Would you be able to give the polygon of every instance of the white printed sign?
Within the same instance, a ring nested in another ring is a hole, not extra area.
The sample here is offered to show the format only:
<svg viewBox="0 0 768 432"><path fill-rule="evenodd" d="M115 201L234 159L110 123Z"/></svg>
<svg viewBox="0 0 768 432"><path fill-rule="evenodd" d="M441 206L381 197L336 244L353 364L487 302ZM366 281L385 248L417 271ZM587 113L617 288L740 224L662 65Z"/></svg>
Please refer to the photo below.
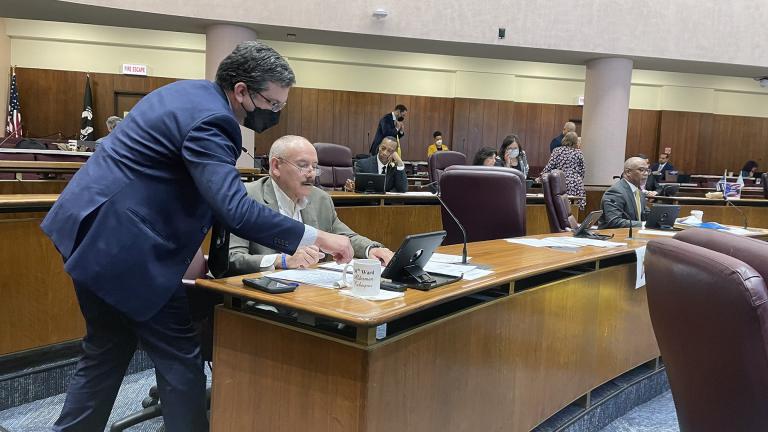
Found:
<svg viewBox="0 0 768 432"><path fill-rule="evenodd" d="M122 64L122 73L127 75L131 75L148 76L148 70L147 65L137 64Z"/></svg>

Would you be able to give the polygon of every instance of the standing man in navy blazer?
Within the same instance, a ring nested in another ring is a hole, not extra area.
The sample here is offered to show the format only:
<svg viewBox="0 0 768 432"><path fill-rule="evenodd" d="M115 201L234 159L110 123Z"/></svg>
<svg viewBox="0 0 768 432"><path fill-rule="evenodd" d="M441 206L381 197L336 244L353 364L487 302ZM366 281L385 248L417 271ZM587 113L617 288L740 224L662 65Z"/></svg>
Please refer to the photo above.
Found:
<svg viewBox="0 0 768 432"><path fill-rule="evenodd" d="M235 234L286 253L292 253L300 246L314 244L344 263L353 257L349 238L323 232L276 213L248 197L234 164L242 150L240 124L260 132L276 123L296 77L285 60L270 47L258 42L243 42L220 63L215 81L179 81L147 94L71 180L41 225L64 259L65 269L71 275L86 324L82 358L69 386L63 410L53 429L57 431L103 431L127 366L139 341L154 363L167 432L207 431L204 375L197 336L191 324L186 295L180 281L215 217Z"/></svg>
<svg viewBox="0 0 768 432"><path fill-rule="evenodd" d="M370 153L372 155L377 155L379 145L385 137L394 137L399 146L399 139L405 135L403 123L407 115L407 109L403 104L398 104L392 113L386 115L380 120L373 140L371 144Z"/></svg>

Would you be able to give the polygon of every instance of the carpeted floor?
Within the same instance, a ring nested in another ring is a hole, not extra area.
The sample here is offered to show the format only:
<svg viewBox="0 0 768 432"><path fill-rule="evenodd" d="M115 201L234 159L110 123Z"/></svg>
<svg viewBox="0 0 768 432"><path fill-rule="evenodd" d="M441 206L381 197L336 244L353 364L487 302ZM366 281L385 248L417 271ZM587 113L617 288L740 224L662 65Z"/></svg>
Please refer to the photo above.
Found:
<svg viewBox="0 0 768 432"><path fill-rule="evenodd" d="M16 407L0 412L0 425L10 432L33 432L48 431L56 420L62 408L65 398L64 394L55 396ZM142 409L141 402L147 395L148 391L155 382L154 368L126 376L118 394L108 425L117 420ZM131 432L155 432L164 430L161 418L156 418L128 429ZM210 373L206 367L206 374ZM210 374L208 378L210 384Z"/></svg>
<svg viewBox="0 0 768 432"><path fill-rule="evenodd" d="M679 432L676 414L672 397L671 392L668 391L642 405L635 408L623 416L614 421L599 432Z"/></svg>

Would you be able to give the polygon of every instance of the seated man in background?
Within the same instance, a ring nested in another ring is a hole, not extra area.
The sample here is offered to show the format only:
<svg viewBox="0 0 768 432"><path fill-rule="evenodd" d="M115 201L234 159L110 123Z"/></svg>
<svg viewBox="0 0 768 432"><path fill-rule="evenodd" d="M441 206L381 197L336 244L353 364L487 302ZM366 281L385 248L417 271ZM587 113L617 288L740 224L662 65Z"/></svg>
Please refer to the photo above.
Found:
<svg viewBox="0 0 768 432"><path fill-rule="evenodd" d="M443 141L442 133L439 131L435 131L433 134L433 143L428 146L427 155L427 160L434 153L438 151L445 151L450 150L447 145Z"/></svg>
<svg viewBox="0 0 768 432"><path fill-rule="evenodd" d="M113 131L122 120L123 119L117 116L111 116L107 118L106 123L108 134L96 140L96 144L101 144L106 137Z"/></svg>
<svg viewBox="0 0 768 432"><path fill-rule="evenodd" d="M640 226L649 211L646 206L646 198L642 191L650 171L646 160L639 157L631 157L625 161L624 166L623 178L618 181L605 192L601 201L601 206L603 213L599 221L599 229L616 228L634 226Z"/></svg>
<svg viewBox="0 0 768 432"><path fill-rule="evenodd" d="M666 172L675 170L674 166L669 162L669 154L665 153L661 153L659 156L658 163L654 163L651 167L651 171L656 174L660 174L663 179Z"/></svg>
<svg viewBox="0 0 768 432"><path fill-rule="evenodd" d="M318 171L317 167L318 159L314 146L303 137L289 135L280 138L274 142L269 154L269 176L245 185L248 196L260 203L291 218L324 231L349 237L353 246L355 258L366 258L377 259L385 265L392 259L393 252L377 243L355 233L338 218L330 196L314 185ZM305 268L320 262L326 255L313 245L299 247L293 255L282 254L265 246L231 235L229 254L230 270L237 274L253 273L273 269Z"/></svg>
<svg viewBox="0 0 768 432"><path fill-rule="evenodd" d="M354 172L360 173L385 174L385 192L393 191L403 193L408 191L408 186L404 163L397 152L398 144L394 137L388 136L383 139L378 148L378 153L365 159L359 160L355 163ZM354 182L348 179L345 185L346 190L354 191Z"/></svg>

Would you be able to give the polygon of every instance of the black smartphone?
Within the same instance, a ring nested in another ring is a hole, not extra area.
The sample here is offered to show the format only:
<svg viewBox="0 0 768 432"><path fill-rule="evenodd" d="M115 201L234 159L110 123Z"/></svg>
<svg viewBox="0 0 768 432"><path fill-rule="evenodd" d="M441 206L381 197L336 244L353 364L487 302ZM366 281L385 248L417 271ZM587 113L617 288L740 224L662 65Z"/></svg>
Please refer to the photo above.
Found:
<svg viewBox="0 0 768 432"><path fill-rule="evenodd" d="M299 284L292 282L286 282L274 280L264 277L260 278L243 278L242 281L244 285L262 291L273 294L285 293L294 291Z"/></svg>

